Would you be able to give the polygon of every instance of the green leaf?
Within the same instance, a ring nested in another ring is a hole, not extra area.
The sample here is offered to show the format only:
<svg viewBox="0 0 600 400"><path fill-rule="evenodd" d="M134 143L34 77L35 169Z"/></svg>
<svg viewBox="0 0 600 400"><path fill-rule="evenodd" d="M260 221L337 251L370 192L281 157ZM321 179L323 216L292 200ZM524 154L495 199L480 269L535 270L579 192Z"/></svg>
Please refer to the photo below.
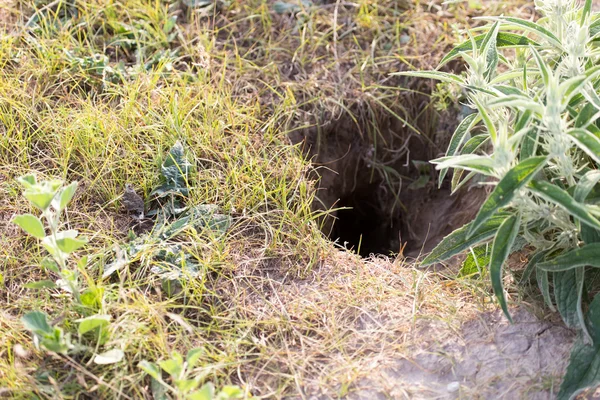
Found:
<svg viewBox="0 0 600 400"><path fill-rule="evenodd" d="M40 311L35 311L25 314L21 319L26 329L38 334L44 335L45 334L51 334L53 331L53 329L48 322L47 315Z"/></svg>
<svg viewBox="0 0 600 400"><path fill-rule="evenodd" d="M571 352L569 364L557 397L558 400L568 400L572 399L583 390L587 388L597 386L600 380L600 295L596 295L589 308L588 317L588 328L593 340L593 345L586 344L583 336L580 336L575 343Z"/></svg>
<svg viewBox="0 0 600 400"><path fill-rule="evenodd" d="M484 245L471 249L471 250L463 263L457 277L471 277L482 272L483 269L489 264L491 256L490 249L488 245Z"/></svg>
<svg viewBox="0 0 600 400"><path fill-rule="evenodd" d="M496 128L491 119L487 111L487 110L477 98L473 97L472 100L476 105L479 111L479 113L486 127L491 138L493 143L496 143L497 136L497 132Z"/></svg>
<svg viewBox="0 0 600 400"><path fill-rule="evenodd" d="M434 164L437 164L436 169L440 170L440 169L452 167L455 168L459 168L470 171L474 171L486 175L490 175L493 171L494 166L493 161L490 157L470 154L448 157L444 157L429 161Z"/></svg>
<svg viewBox="0 0 600 400"><path fill-rule="evenodd" d="M524 160L535 155L537 153L537 149L539 142L539 133L537 127L532 127L526 134L524 138L521 146L521 150L519 156L520 156L520 160Z"/></svg>
<svg viewBox="0 0 600 400"><path fill-rule="evenodd" d="M454 74L436 71L403 71L394 73L391 75L402 76L417 77L422 78L433 79L438 80L443 82L454 83L465 85L466 81L462 78Z"/></svg>
<svg viewBox="0 0 600 400"><path fill-rule="evenodd" d="M215 390L214 385L209 382L205 384L199 390L192 393L188 396L188 400L214 400Z"/></svg>
<svg viewBox="0 0 600 400"><path fill-rule="evenodd" d="M580 180L576 185L573 197L576 201L580 202L584 202L588 196L594 188L600 181L600 171L596 170L591 170L586 173Z"/></svg>
<svg viewBox="0 0 600 400"><path fill-rule="evenodd" d="M512 17L482 17L477 19L491 20L495 21L498 20L520 28L528 32L534 33L541 37L545 39L552 44L562 50L562 45L560 41L553 33L539 25L533 22L526 20L518 18Z"/></svg>
<svg viewBox="0 0 600 400"><path fill-rule="evenodd" d="M239 399L243 398L244 394L242 390L237 386L224 386L217 396L217 400L222 400Z"/></svg>
<svg viewBox="0 0 600 400"><path fill-rule="evenodd" d="M508 310L502 283L502 268L510 253L511 249L520 227L520 216L514 215L506 219L499 228L493 242L490 264L490 274L493 290L508 320L512 322L512 319Z"/></svg>
<svg viewBox="0 0 600 400"><path fill-rule="evenodd" d="M592 9L592 5L593 1L591 0L586 0L584 6L582 13L580 24L581 27L585 26L587 19L591 13Z"/></svg>
<svg viewBox="0 0 600 400"><path fill-rule="evenodd" d="M64 210L68 204L72 199L76 191L78 184L77 182L72 182L71 184L67 186L60 192L59 199L60 199L59 206L59 211Z"/></svg>
<svg viewBox="0 0 600 400"><path fill-rule="evenodd" d="M477 216L471 226L471 233L473 233L499 209L509 204L515 194L522 188L527 185L534 175L542 169L546 162L546 158L541 156L526 159L508 171L482 206Z"/></svg>
<svg viewBox="0 0 600 400"><path fill-rule="evenodd" d="M82 335L93 330L97 328L106 326L110 323L111 317L110 315L102 315L98 314L100 315L95 315L85 318L74 321L79 323L78 333Z"/></svg>
<svg viewBox="0 0 600 400"><path fill-rule="evenodd" d="M592 119L598 111L594 105L595 104L588 103L578 112L575 111L575 120L574 127L581 128L585 129L589 125L593 124L596 121Z"/></svg>
<svg viewBox="0 0 600 400"><path fill-rule="evenodd" d="M166 372L173 377L177 377L181 374L183 367L182 362L178 362L178 360L173 359L169 359L167 360L161 361L159 362L159 366Z"/></svg>
<svg viewBox="0 0 600 400"><path fill-rule="evenodd" d="M189 351L186 357L186 361L188 365L188 368L194 368L200 358L204 353L204 349L200 348L196 348Z"/></svg>
<svg viewBox="0 0 600 400"><path fill-rule="evenodd" d="M50 205L54 197L55 193L48 193L44 191L41 191L35 188L26 190L22 195L27 199L36 207L42 211L46 211Z"/></svg>
<svg viewBox="0 0 600 400"><path fill-rule="evenodd" d="M14 218L12 222L20 227L29 234L39 239L45 238L45 232L44 227L42 223L39 218L31 214L25 214L23 215L19 215Z"/></svg>
<svg viewBox="0 0 600 400"><path fill-rule="evenodd" d="M592 243L560 255L556 257L538 264L538 268L552 272L565 271L579 267L590 266L600 268L600 243Z"/></svg>
<svg viewBox="0 0 600 400"><path fill-rule="evenodd" d="M482 54L484 54L486 58L486 71L484 72L484 76L489 79L496 70L498 63L498 53L496 45L496 40L499 30L500 25L499 22L495 22L490 29L486 35L482 43Z"/></svg>
<svg viewBox="0 0 600 400"><path fill-rule="evenodd" d="M479 118L478 114L473 113L464 118L458 126L455 131L452 137L446 152L445 156L453 156L457 154L459 150L461 145ZM440 171L439 180L439 186L441 187L443 181L448 170L447 168Z"/></svg>
<svg viewBox="0 0 600 400"><path fill-rule="evenodd" d="M451 257L458 254L472 246L489 239L494 236L500 226L509 215L505 213L498 213L487 221L472 235L468 236L471 224L467 224L453 232L444 238L422 262L420 266L426 266L449 259Z"/></svg>
<svg viewBox="0 0 600 400"><path fill-rule="evenodd" d="M542 57L534 47L530 46L530 49L532 53L533 54L537 64L543 80L544 86L548 87L549 85L552 74Z"/></svg>
<svg viewBox="0 0 600 400"><path fill-rule="evenodd" d="M549 308L554 312L556 311L555 307L554 307L550 293L549 284L549 275L548 271L543 270L537 267L536 272L536 279L540 290L543 296L544 301Z"/></svg>
<svg viewBox="0 0 600 400"><path fill-rule="evenodd" d="M155 379L159 381L161 380L161 373L160 369L156 364L149 362L145 360L142 360L138 365L138 367L148 374L150 376Z"/></svg>
<svg viewBox="0 0 600 400"><path fill-rule="evenodd" d="M506 32L499 32L496 39L496 48L508 48L525 47L529 45L539 46L539 44L525 36ZM438 67L438 69L450 61L460 56L461 53L470 51L474 48L472 42L469 40L453 48L441 61ZM486 34L475 36L474 40L477 46L481 44L486 36Z"/></svg>
<svg viewBox="0 0 600 400"><path fill-rule="evenodd" d="M568 327L575 328L579 326L578 309L578 287L576 283L576 270L572 270L556 272L553 276L554 290L554 295L557 308L563 320Z"/></svg>
<svg viewBox="0 0 600 400"><path fill-rule="evenodd" d="M18 178L17 177L17 181L27 189L29 189L33 187L37 184L37 181L35 175L31 174L27 174L29 175L22 176Z"/></svg>
<svg viewBox="0 0 600 400"><path fill-rule="evenodd" d="M77 238L78 232L75 230L69 230L67 231L60 232L55 236L57 236L56 243L57 247L64 253L70 254L76 251L87 244L87 240L83 238Z"/></svg>
<svg viewBox="0 0 600 400"><path fill-rule="evenodd" d="M124 352L119 349L113 349L100 354L99 354L94 357L94 363L99 365L103 365L114 364L120 362L124 357Z"/></svg>
<svg viewBox="0 0 600 400"><path fill-rule="evenodd" d="M50 280L40 280L42 281L37 281L26 284L22 287L29 289L36 289L51 288L55 288L57 287L56 283Z"/></svg>
<svg viewBox="0 0 600 400"><path fill-rule="evenodd" d="M568 136L574 143L597 163L600 164L600 139L590 132L584 129L576 128L567 131Z"/></svg>
<svg viewBox="0 0 600 400"><path fill-rule="evenodd" d="M532 255L524 271L519 284L523 285L528 282L533 272L536 268L537 264L546 256L547 252L541 251Z"/></svg>
<svg viewBox="0 0 600 400"><path fill-rule="evenodd" d="M575 200L565 191L554 185L547 182L539 181L530 182L529 187L535 194L544 199L558 205L582 222L597 229L600 229L600 223L588 210L585 205Z"/></svg>

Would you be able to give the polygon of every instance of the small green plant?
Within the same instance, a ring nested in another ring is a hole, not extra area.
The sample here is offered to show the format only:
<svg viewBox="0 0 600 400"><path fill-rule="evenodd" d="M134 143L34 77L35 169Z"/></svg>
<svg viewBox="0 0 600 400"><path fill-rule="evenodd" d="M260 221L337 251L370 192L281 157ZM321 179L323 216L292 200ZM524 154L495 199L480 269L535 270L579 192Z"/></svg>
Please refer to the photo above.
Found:
<svg viewBox="0 0 600 400"><path fill-rule="evenodd" d="M503 267L519 242L525 241L534 251L524 276L526 282L533 273L550 309L557 309L568 326L581 329L582 335L573 351L569 368L558 397L562 399L570 398L584 388L598 382L600 359L600 299L597 295L587 306L587 293L593 292L584 279L590 268L600 267L600 127L598 119L600 115L600 66L597 61L600 54L600 16L592 11L592 0L581 5L575 0L536 0L535 5L542 17L536 23L513 17L482 17L493 22L483 34L475 36L468 32L470 40L456 47L442 60L441 65L461 56L469 68L464 75L436 71L399 73L404 75L436 79L461 86L467 92L467 104L475 111L462 120L452 138L445 157L432 161L440 171L440 185L449 169L453 168L452 191L476 178L496 187L482 206L474 221L450 234L423 261L424 267L445 260L463 251L490 241L489 269L493 290L506 316L511 319L503 286ZM508 50L514 51L514 57L510 57Z"/></svg>
<svg viewBox="0 0 600 400"><path fill-rule="evenodd" d="M40 239L43 246L50 255L49 259L44 260L43 267L57 274L61 278L55 283L48 281L37 282L35 286L59 287L71 293L78 304L82 304L79 280L78 265L70 266L70 259L73 253L82 247L87 243L87 239L80 237L77 230L61 230L60 219L62 214L73 197L77 187L77 181L63 188L61 180L51 180L38 183L34 175L27 175L17 179L25 188L23 195L32 205L41 211L41 218L31 214L25 214L14 217L13 222L33 237ZM48 231L47 235L42 219L45 220Z"/></svg>
<svg viewBox="0 0 600 400"><path fill-rule="evenodd" d="M172 393L179 400L229 400L246 398L243 391L237 386L225 386L218 393L212 383L206 383L200 387L201 383L204 379L204 375L200 374L194 374L194 370L203 351L202 349L193 349L188 352L185 360L181 354L175 351L171 354L171 358L166 360L161 361L156 364L144 360L140 362L138 366L152 378L152 389L154 398L159 399L166 399L166 392ZM169 384L163 380L163 370L169 377Z"/></svg>
<svg viewBox="0 0 600 400"><path fill-rule="evenodd" d="M63 329L49 322L46 314L40 311L33 311L24 315L22 321L26 329L32 332L36 347L60 354L93 350L85 346L84 336L89 333L93 333L92 338L95 346L104 344L108 338L107 328L111 316L102 314L88 315L101 311L103 290L92 283L88 289L83 290L80 283L80 275L86 276L87 257L83 257L76 263L70 262L73 253L83 247L88 241L80 236L76 230L61 230L61 216L76 192L77 185L76 181L64 187L60 180L53 180L38 182L34 175L27 175L17 179L25 188L23 195L35 207L41 211L41 218L31 214L25 214L14 217L13 222L33 237L40 239L43 246L51 256L41 263L44 268L57 274L60 278L55 282L50 280L40 281L27 285L29 289L58 288L72 294L79 311L84 317L75 321L78 325L79 343L73 344L70 333L64 333ZM95 355L93 360L98 364L107 364L120 361L125 354L119 349L113 349L104 353ZM41 219L46 220L46 228Z"/></svg>

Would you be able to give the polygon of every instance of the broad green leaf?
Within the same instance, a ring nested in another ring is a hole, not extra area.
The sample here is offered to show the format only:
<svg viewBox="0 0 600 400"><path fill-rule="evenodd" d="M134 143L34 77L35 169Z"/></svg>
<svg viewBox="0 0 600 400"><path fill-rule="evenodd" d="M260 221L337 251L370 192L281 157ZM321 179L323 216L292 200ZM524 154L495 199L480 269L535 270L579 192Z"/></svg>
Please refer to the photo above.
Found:
<svg viewBox="0 0 600 400"><path fill-rule="evenodd" d="M453 83L457 83L463 85L467 84L465 80L459 76L452 74L443 72L435 71L403 71L394 73L391 75L425 78L438 80L444 82Z"/></svg>
<svg viewBox="0 0 600 400"><path fill-rule="evenodd" d="M200 358L204 353L204 349L200 348L196 348L189 351L186 357L186 361L188 365L188 368L194 368Z"/></svg>
<svg viewBox="0 0 600 400"><path fill-rule="evenodd" d="M190 379L174 379L174 382L178 390L183 393L187 393L195 389L196 389L199 384L200 383L196 380Z"/></svg>
<svg viewBox="0 0 600 400"><path fill-rule="evenodd" d="M600 229L600 223L589 211L584 204L578 202L569 195L569 193L550 183L541 181L532 181L529 185L530 190L540 197L557 205L563 208L573 216L580 220L582 222L597 229Z"/></svg>
<svg viewBox="0 0 600 400"><path fill-rule="evenodd" d="M576 280L576 270L571 270L556 272L553 274L554 292L554 297L556 302L556 306L563 320L568 327L573 328L577 328L579 324L578 311L578 288Z"/></svg>
<svg viewBox="0 0 600 400"><path fill-rule="evenodd" d="M29 234L39 239L45 238L45 232L44 227L42 223L39 218L31 214L25 214L23 215L19 215L14 218L12 222L20 227Z"/></svg>
<svg viewBox="0 0 600 400"><path fill-rule="evenodd" d="M217 400L226 400L239 399L243 398L244 394L242 390L237 386L226 385L228 386L224 386L217 396Z"/></svg>
<svg viewBox="0 0 600 400"><path fill-rule="evenodd" d="M477 216L471 226L471 233L475 232L478 228L498 210L510 203L514 195L530 181L536 173L542 169L546 162L546 158L541 156L526 159L508 171L482 206Z"/></svg>
<svg viewBox="0 0 600 400"><path fill-rule="evenodd" d="M173 377L177 377L180 376L183 367L182 362L178 362L178 360L173 359L169 359L167 360L161 361L158 363L161 368L167 373Z"/></svg>
<svg viewBox="0 0 600 400"><path fill-rule="evenodd" d="M161 373L160 369L156 364L149 362L145 360L142 360L138 365L138 367L148 374L150 376L155 379L159 381L161 380Z"/></svg>
<svg viewBox="0 0 600 400"><path fill-rule="evenodd" d="M575 343L571 352L569 364L557 397L558 400L569 400L575 398L576 395L586 388L597 386L600 382L600 295L596 295L589 307L588 318L588 329L593 341L592 345L586 344L583 336L580 336Z"/></svg>
<svg viewBox="0 0 600 400"><path fill-rule="evenodd" d="M470 131L478 120L478 115L474 113L469 115L463 119L456 129L452 137L446 152L446 156L452 156L456 155L465 139L468 135ZM440 188L447 172L447 169L441 169L439 177L439 186Z"/></svg>
<svg viewBox="0 0 600 400"><path fill-rule="evenodd" d="M36 289L51 288L55 288L57 287L56 283L50 280L40 280L42 281L37 281L26 284L22 287L29 289Z"/></svg>
<svg viewBox="0 0 600 400"><path fill-rule="evenodd" d="M38 334L44 335L53 333L53 329L50 325L47 318L46 314L40 311L34 311L26 314L21 319L26 329Z"/></svg>
<svg viewBox="0 0 600 400"><path fill-rule="evenodd" d="M87 244L87 240L84 238L77 238L78 232L75 230L69 230L67 231L59 232L57 235L56 244L59 249L63 252L68 254L72 253Z"/></svg>
<svg viewBox="0 0 600 400"><path fill-rule="evenodd" d="M188 400L214 400L215 393L215 389L213 384L209 382L209 383L204 384L199 390L192 393L188 396Z"/></svg>
<svg viewBox="0 0 600 400"><path fill-rule="evenodd" d="M590 132L584 129L574 128L567 131L568 136L574 143L597 163L600 164L600 139Z"/></svg>
<svg viewBox="0 0 600 400"><path fill-rule="evenodd" d="M50 205L55 195L55 193L40 190L36 187L23 191L23 196L27 199L36 207L42 211L46 211Z"/></svg>
<svg viewBox="0 0 600 400"><path fill-rule="evenodd" d="M35 175L31 174L27 174L29 175L22 176L18 178L17 177L17 181L27 189L31 188L37 184L37 181Z"/></svg>
<svg viewBox="0 0 600 400"><path fill-rule="evenodd" d="M109 324L111 319L110 315L94 315L89 317L81 319L74 321L79 323L78 333L82 335L95 329L99 327L103 327Z"/></svg>
<svg viewBox="0 0 600 400"><path fill-rule="evenodd" d="M525 47L529 45L539 46L539 44L525 36L506 32L499 32L496 39L496 46L498 49L503 48L508 48ZM471 51L474 47L470 40L457 46L448 53L441 61L438 67L438 69L450 61L460 56L460 53ZM477 46L482 42L486 36L486 34L475 36L474 40Z"/></svg>
<svg viewBox="0 0 600 400"><path fill-rule="evenodd" d="M592 243L565 253L546 261L538 263L538 268L552 272L565 271L580 267L588 266L600 268L600 243Z"/></svg>
<svg viewBox="0 0 600 400"><path fill-rule="evenodd" d="M113 349L100 354L99 354L94 357L93 362L99 365L103 365L114 364L120 362L124 357L124 352L119 349Z"/></svg>
<svg viewBox="0 0 600 400"><path fill-rule="evenodd" d="M72 182L71 184L67 186L60 192L59 199L60 199L59 206L59 210L64 210L68 204L72 199L76 191L78 184L77 182Z"/></svg>
<svg viewBox="0 0 600 400"><path fill-rule="evenodd" d="M472 235L468 236L471 224L467 224L453 232L444 238L422 262L421 265L426 266L446 260L477 244L487 240L494 236L500 226L509 215L505 213L498 213L487 221Z"/></svg>
<svg viewBox="0 0 600 400"><path fill-rule="evenodd" d="M562 45L560 41L553 33L539 25L533 22L526 20L518 18L512 17L482 17L475 19L480 19L497 21L497 20L508 23L508 30L513 25L524 30L528 32L534 33L541 37L545 39L552 44L562 50Z"/></svg>
<svg viewBox="0 0 600 400"><path fill-rule="evenodd" d="M512 321L507 305L503 288L502 277L503 266L509 255L511 249L520 227L520 216L514 215L506 219L499 228L493 242L490 264L490 274L493 290L507 318Z"/></svg>
<svg viewBox="0 0 600 400"><path fill-rule="evenodd" d="M60 270L58 266L55 261L51 258L49 257L45 257L41 262L41 266L43 269L58 273Z"/></svg>
<svg viewBox="0 0 600 400"><path fill-rule="evenodd" d="M490 247L488 245L484 245L474 248L470 249L469 253L464 261L458 274L458 277L470 277L475 275L481 273L484 268L489 264L491 255L490 251Z"/></svg>

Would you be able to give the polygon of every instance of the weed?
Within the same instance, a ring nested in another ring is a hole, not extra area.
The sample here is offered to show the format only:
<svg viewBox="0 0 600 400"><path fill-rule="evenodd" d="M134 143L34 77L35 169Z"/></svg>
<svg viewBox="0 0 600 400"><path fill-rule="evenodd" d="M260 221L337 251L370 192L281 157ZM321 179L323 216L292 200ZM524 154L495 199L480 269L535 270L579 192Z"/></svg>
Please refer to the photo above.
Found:
<svg viewBox="0 0 600 400"><path fill-rule="evenodd" d="M494 190L481 208L475 220L446 237L423 261L424 266L439 262L482 242L492 241L489 270L494 291L507 318L511 320L503 287L503 267L520 237L535 249L525 274L525 281L534 272L548 306L553 309L555 303L566 325L581 329L582 337L573 350L570 366L558 396L562 399L570 398L585 387L598 383L595 377L597 365L599 295L589 305L589 312L585 314L584 293L595 290L585 286L586 269L600 266L600 211L597 204L600 176L600 129L598 123L600 108L597 92L600 82L600 69L596 61L600 15L592 12L592 2L587 0L582 7L574 1L539 0L535 5L543 17L536 23L513 17L482 17L495 22L484 33L474 36L468 31L470 40L456 47L441 61L441 65L461 56L469 67L465 75L439 72L406 72L401 75L428 77L460 85L467 91L469 104L476 112L463 120L453 136L445 157L433 161L441 171L440 184L449 168L454 168L453 191L478 175L496 181ZM485 128L485 135L469 136L480 121ZM516 57L512 60L504 56L508 49L514 49ZM554 287L554 297L550 292L550 280ZM516 30L526 34L509 33Z"/></svg>

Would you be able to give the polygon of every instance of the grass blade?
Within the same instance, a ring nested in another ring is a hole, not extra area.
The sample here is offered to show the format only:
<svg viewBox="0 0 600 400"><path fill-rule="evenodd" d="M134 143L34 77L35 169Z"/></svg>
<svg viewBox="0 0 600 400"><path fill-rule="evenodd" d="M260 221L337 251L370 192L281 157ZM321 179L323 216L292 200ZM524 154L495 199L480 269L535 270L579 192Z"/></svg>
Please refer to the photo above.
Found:
<svg viewBox="0 0 600 400"><path fill-rule="evenodd" d="M451 139L450 143L446 152L446 156L452 156L456 155L459 149L465 138L473 127L477 122L478 118L478 114L471 114L464 118L456 129ZM445 168L440 171L439 180L439 184L440 188L448 170L449 169Z"/></svg>

